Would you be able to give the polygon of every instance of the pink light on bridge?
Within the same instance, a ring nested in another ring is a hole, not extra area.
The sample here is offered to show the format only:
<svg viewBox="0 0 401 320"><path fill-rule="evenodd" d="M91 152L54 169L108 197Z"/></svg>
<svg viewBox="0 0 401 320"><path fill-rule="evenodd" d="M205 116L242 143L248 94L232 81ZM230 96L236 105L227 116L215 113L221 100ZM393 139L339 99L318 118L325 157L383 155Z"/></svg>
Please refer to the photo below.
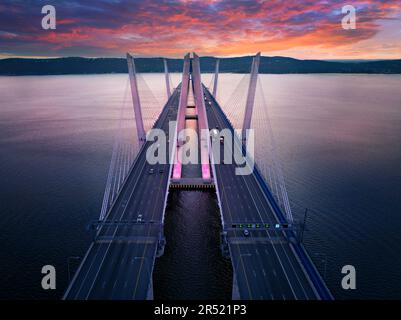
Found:
<svg viewBox="0 0 401 320"><path fill-rule="evenodd" d="M180 160L182 156L182 152L181 147L177 147L176 150L175 160L173 168L173 174L172 178L175 179L180 179L182 174L182 164Z"/></svg>

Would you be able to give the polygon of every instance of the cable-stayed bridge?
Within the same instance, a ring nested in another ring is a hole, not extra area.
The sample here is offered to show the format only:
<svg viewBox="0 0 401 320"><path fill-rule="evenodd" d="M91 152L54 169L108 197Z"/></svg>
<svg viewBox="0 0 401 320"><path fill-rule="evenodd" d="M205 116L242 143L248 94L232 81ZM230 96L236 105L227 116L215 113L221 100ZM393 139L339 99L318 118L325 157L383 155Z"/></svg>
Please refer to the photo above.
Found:
<svg viewBox="0 0 401 320"><path fill-rule="evenodd" d="M301 232L294 221L279 161L276 155L276 146L267 112L254 114L254 105L266 103L260 98L261 86L258 77L260 53L254 57L249 75L245 76L223 110L217 100L219 64L217 59L216 70L209 88L202 83L200 58L194 53L192 57L188 53L184 58L182 78L181 83L174 88L168 70L168 63L164 61L167 102L162 108L155 103L147 104L152 93L141 75L136 72L134 58L127 53L127 58L134 116L127 119L122 111L119 133L114 148L100 218L92 225L95 236L65 294L63 299L153 299L152 273L156 257L163 254L165 243L163 234L164 216L170 189L208 189L217 195L222 224L221 243L222 254L231 259L233 270L233 299L333 299L331 294L299 239ZM252 152L259 133L250 130L257 121L262 121L265 128L263 143L268 143L269 165L257 167L258 151ZM166 162L154 163L148 159L150 151L159 156L161 141L153 139L149 130L166 133ZM189 120L195 122L196 156L196 161L186 162L188 136L185 134ZM126 127L127 123L133 125L135 132ZM240 174L241 169L250 171ZM244 159L239 165L238 158ZM145 91L147 99L143 98Z"/></svg>

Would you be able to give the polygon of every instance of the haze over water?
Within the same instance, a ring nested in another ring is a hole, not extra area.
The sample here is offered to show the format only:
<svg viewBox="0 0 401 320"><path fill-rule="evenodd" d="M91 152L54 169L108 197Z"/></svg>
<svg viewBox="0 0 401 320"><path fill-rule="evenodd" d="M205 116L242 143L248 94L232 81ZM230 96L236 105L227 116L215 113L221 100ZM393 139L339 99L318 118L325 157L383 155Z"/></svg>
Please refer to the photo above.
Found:
<svg viewBox="0 0 401 320"><path fill-rule="evenodd" d="M336 298L401 298L401 234L401 94L401 75L260 75L285 177L290 200L296 218L301 220L304 208L309 208L305 244ZM89 222L98 218L121 107L127 82L127 75L81 75L77 76L0 77L0 240L3 245L0 251L0 298L60 298L68 283L67 260L69 256L83 256L90 244L91 234L85 229ZM173 197L167 213L166 230L168 242L165 255L157 264L155 279L155 296L163 298L226 298L231 284L229 264L218 256L219 215L214 197L203 193L188 195L184 193ZM57 269L57 291L45 292L40 288L41 266L52 263ZM220 76L219 100L225 105L243 75L224 75ZM347 264L355 265L357 272L357 290L350 292L341 289L341 267ZM143 75L161 105L165 96L164 75L149 74ZM190 201L204 201L196 218L190 218L198 212L186 210ZM204 75L204 84L210 84L210 75ZM174 84L179 82L179 75L173 75ZM199 259L208 255L215 259ZM193 230L192 235L182 230ZM215 284L220 278L221 286Z"/></svg>

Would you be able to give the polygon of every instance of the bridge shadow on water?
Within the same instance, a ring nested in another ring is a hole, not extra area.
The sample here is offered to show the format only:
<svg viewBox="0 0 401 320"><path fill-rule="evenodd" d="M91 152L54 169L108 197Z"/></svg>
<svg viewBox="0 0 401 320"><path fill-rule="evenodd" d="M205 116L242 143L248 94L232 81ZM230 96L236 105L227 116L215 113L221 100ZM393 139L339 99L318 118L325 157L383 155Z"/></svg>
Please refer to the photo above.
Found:
<svg viewBox="0 0 401 320"><path fill-rule="evenodd" d="M154 298L159 300L170 299L231 299L232 281L232 272L231 261L222 257L220 249L220 241L221 223L217 200L214 191L195 191L175 190L170 193L166 211L164 231L167 243L165 249L164 255L156 260L153 276Z"/></svg>

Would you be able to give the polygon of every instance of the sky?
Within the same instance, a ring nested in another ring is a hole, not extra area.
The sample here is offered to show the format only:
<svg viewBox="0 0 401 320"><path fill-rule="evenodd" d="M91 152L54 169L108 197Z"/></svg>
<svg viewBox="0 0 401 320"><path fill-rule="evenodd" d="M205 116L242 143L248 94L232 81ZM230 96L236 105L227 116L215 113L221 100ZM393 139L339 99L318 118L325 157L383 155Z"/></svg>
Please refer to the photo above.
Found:
<svg viewBox="0 0 401 320"><path fill-rule="evenodd" d="M153 56L182 57L186 52L195 51L200 55L233 56L252 55L260 51L267 56L285 56L302 59L388 59L401 58L401 0L363 0L359 1L281 0L156 0L129 1L125 0L49 1L28 0L18 1L0 0L0 58L13 57L49 57L72 56L99 57L123 57L127 51L137 56ZM56 10L56 30L44 30L41 23L44 16L41 12L43 5L53 5ZM341 9L345 5L352 5L356 10L356 30L343 30L341 22L344 16Z"/></svg>

